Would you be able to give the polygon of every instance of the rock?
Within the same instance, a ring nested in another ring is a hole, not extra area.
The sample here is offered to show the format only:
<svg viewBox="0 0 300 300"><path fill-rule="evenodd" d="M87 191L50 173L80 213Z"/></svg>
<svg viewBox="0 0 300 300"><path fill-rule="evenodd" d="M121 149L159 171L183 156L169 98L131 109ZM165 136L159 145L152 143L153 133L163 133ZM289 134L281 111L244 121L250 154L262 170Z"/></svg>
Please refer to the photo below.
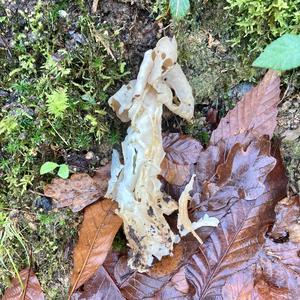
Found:
<svg viewBox="0 0 300 300"><path fill-rule="evenodd" d="M47 213L52 210L52 202L51 198L44 196L42 196L36 199L34 204L36 208L41 209L45 212Z"/></svg>

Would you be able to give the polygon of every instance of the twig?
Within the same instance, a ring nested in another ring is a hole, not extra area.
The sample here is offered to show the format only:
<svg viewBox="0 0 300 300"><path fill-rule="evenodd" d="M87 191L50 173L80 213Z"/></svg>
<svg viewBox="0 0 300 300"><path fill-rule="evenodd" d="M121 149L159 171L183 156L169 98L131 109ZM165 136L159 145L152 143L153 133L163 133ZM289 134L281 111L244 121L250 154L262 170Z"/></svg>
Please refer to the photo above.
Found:
<svg viewBox="0 0 300 300"><path fill-rule="evenodd" d="M95 14L97 10L99 0L93 0L92 9L92 14Z"/></svg>

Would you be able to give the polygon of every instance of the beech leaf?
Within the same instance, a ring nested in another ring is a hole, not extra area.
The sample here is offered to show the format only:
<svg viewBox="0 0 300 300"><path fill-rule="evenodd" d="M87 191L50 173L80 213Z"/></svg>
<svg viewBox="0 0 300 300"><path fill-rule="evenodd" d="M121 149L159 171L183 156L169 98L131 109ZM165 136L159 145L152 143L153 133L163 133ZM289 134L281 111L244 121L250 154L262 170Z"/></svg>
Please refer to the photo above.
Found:
<svg viewBox="0 0 300 300"><path fill-rule="evenodd" d="M224 118L222 118L216 130L213 131L210 141L211 144L215 144L222 139L224 139L246 131L251 130L253 134L259 137L263 135L268 135L272 137L274 130L276 126L277 106L280 100L280 79L275 71L269 70L265 75L262 81L258 85L243 96L243 97L232 110L230 110Z"/></svg>
<svg viewBox="0 0 300 300"><path fill-rule="evenodd" d="M54 179L51 184L46 185L44 189L44 193L47 197L51 197L54 201L54 206L57 208L69 207L75 212L82 210L83 208L92 203L103 197L106 192L110 175L110 166L109 164L95 171L94 177L89 176L88 174L82 173L73 174L70 178L66 180L57 178Z"/></svg>
<svg viewBox="0 0 300 300"><path fill-rule="evenodd" d="M19 280L17 277L13 279L11 283L11 287L7 288L3 297L2 300L18 300L22 299L27 300L44 300L45 298L39 282L36 276L33 271L29 268L25 268L27 269L23 269L19 274L20 279L21 278L23 285L23 290L20 284Z"/></svg>
<svg viewBox="0 0 300 300"><path fill-rule="evenodd" d="M95 274L95 273L104 262L108 252L110 249L114 238L122 223L122 219L114 213L114 212L117 207L116 203L109 199L104 199L86 208L84 212L83 222L80 228L79 239L74 251L74 266L71 281L71 294Z"/></svg>
<svg viewBox="0 0 300 300"><path fill-rule="evenodd" d="M228 279L237 272L244 270L256 261L258 253L264 242L264 235L268 227L272 222L274 217L272 210L275 202L282 198L286 192L286 178L279 163L269 175L265 183L266 189L264 193L256 200L238 200L230 209L230 213L226 214L221 220L219 225L211 234L205 242L191 258L186 266L186 272L188 281L194 286L195 290L194 298L199 299L219 298L222 299L222 289Z"/></svg>
<svg viewBox="0 0 300 300"><path fill-rule="evenodd" d="M98 300L104 299L121 300L125 299L121 294L118 287L105 268L102 265L96 272L94 277L87 281L84 286L82 291L78 291L70 298L73 300L97 299Z"/></svg>

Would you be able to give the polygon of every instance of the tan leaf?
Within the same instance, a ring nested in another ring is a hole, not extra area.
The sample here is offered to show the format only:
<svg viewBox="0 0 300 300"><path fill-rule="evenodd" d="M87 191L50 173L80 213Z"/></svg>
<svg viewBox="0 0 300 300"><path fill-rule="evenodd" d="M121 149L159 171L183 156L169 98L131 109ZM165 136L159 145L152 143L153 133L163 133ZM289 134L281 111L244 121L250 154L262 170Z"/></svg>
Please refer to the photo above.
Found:
<svg viewBox="0 0 300 300"><path fill-rule="evenodd" d="M18 278L17 277L12 280L11 285L12 286L7 289L6 289L5 293L2 299L3 300L45 300L44 295L38 280L36 276L33 271L29 268L27 268L22 270L19 274L20 277L22 281L24 289L20 286L20 283Z"/></svg>
<svg viewBox="0 0 300 300"><path fill-rule="evenodd" d="M115 236L122 223L122 219L113 212L117 207L116 203L109 199L105 199L85 208L83 221L80 229L78 242L74 250L74 265L71 283L71 294L89 279L90 279L103 263L111 246Z"/></svg>
<svg viewBox="0 0 300 300"><path fill-rule="evenodd" d="M275 71L269 70L265 75L262 81L254 88L243 96L243 97L238 103L235 108L228 112L226 116L222 118L216 130L213 131L210 142L211 144L215 144L222 139L250 130L258 137L265 135L272 137L274 130L276 126L277 106L280 100L280 80L278 75Z"/></svg>
<svg viewBox="0 0 300 300"><path fill-rule="evenodd" d="M88 174L82 173L73 174L70 178L66 180L62 179L55 178L51 184L46 185L44 189L44 194L48 197L50 197L54 200L56 208L71 207L74 213L81 210L85 207L96 201L105 195L107 188L110 175L110 164L107 165L95 171L94 177L90 177Z"/></svg>

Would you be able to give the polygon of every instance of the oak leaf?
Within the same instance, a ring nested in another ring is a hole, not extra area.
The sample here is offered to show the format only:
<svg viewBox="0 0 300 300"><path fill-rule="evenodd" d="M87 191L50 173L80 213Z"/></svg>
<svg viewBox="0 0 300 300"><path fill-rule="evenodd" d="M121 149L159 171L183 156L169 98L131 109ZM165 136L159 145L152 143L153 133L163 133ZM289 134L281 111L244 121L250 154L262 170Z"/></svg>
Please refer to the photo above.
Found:
<svg viewBox="0 0 300 300"><path fill-rule="evenodd" d="M30 269L32 268L27 268L22 270L19 274L20 279L22 280L23 288L21 286L18 278L17 277L13 279L11 283L11 287L7 288L3 297L2 300L44 300L45 298L39 282L36 276L32 270Z"/></svg>
<svg viewBox="0 0 300 300"><path fill-rule="evenodd" d="M74 251L74 266L71 281L70 295L95 274L95 273L103 263L111 247L114 238L122 223L122 219L114 213L114 212L117 207L116 203L109 199L104 199L86 208L84 212L83 222L82 222L79 233L79 239Z"/></svg>
<svg viewBox="0 0 300 300"><path fill-rule="evenodd" d="M277 106L280 100L280 80L278 75L275 71L269 70L265 75L262 81L254 88L244 95L242 99L237 104L224 118L222 118L216 130L213 131L210 141L211 144L215 144L222 139L225 139L231 136L250 130L258 137L265 135L272 137L274 130L276 126Z"/></svg>
<svg viewBox="0 0 300 300"><path fill-rule="evenodd" d="M56 208L71 207L72 211L75 212L82 210L85 207L98 200L103 197L106 192L110 175L110 164L107 165L95 171L95 175L92 177L85 173L80 173L74 174L67 180L55 178L51 184L46 185L44 189L44 193L47 197L51 197L54 201L54 205Z"/></svg>

